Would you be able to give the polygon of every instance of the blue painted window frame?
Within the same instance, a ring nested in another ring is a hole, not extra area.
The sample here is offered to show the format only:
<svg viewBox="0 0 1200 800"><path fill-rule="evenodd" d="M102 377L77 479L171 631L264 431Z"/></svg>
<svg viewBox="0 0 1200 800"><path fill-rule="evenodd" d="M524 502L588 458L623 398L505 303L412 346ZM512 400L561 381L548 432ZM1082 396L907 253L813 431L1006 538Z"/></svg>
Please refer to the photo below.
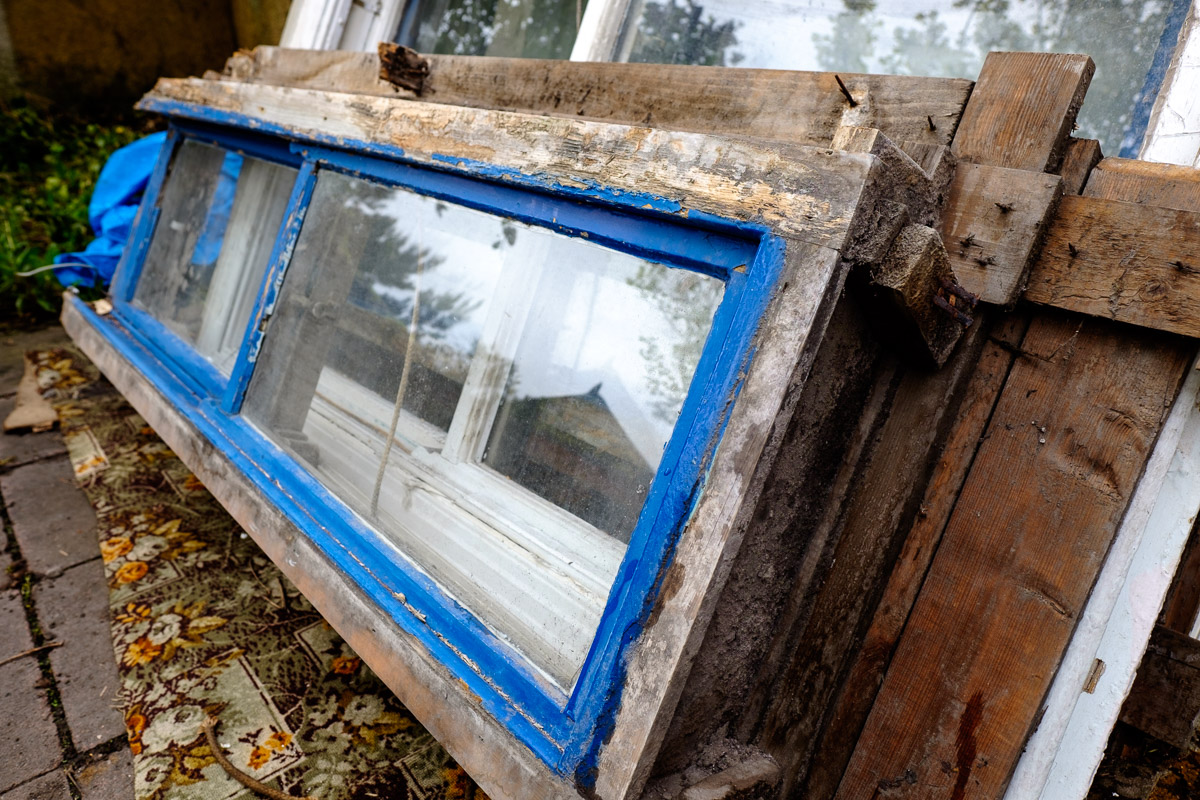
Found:
<svg viewBox="0 0 1200 800"><path fill-rule="evenodd" d="M554 771L589 786L596 756L618 707L626 654L652 609L659 583L696 502L753 352L754 336L783 268L784 241L763 225L680 211L676 204L600 186L565 187L503 167L446 156L431 165L406 156L402 150L365 142L299 140L234 114L181 106L155 109L190 121L174 121L147 189L132 239L113 286L115 326L97 325L132 363L323 552L355 581L366 595L478 696L485 707ZM598 631L574 689L568 694L545 681L520 655L409 563L303 467L238 414L290 260L317 179L328 170L396 186L579 237L675 267L695 270L724 280L726 288L684 404L615 579ZM234 368L228 380L166 327L130 304L156 222L158 198L179 143L188 138L300 167Z"/></svg>

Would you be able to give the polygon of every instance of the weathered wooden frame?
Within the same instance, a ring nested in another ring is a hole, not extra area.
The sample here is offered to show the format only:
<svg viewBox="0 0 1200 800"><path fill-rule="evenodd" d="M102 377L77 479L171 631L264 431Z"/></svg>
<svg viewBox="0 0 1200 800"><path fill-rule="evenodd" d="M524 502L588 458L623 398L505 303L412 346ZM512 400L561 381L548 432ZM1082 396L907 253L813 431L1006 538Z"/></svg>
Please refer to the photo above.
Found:
<svg viewBox="0 0 1200 800"><path fill-rule="evenodd" d="M281 488L245 442L229 435L228 411L181 379L177 370L117 317L101 318L74 299L63 310L67 329L281 567L481 784L497 797L633 796L643 785L727 570L847 272L850 262L879 260L896 232L893 207L880 208L889 169L879 157L804 146L762 146L751 141L589 122L231 82L164 80L142 105L184 120L255 130L306 145L360 153L636 213L756 237L760 253L750 275L778 267L739 321L747 354L725 396L704 399L722 428L719 440L691 444L697 473L692 497L631 592L618 646L608 653L582 727L555 743L541 719L520 714L507 690L454 656L456 644L437 631L414 632L427 622L406 596L372 596L346 574L355 565L331 557L310 536L321 530L339 547L338 533ZM269 309L279 276L269 275L257 314ZM396 625L396 613L409 615L409 625Z"/></svg>

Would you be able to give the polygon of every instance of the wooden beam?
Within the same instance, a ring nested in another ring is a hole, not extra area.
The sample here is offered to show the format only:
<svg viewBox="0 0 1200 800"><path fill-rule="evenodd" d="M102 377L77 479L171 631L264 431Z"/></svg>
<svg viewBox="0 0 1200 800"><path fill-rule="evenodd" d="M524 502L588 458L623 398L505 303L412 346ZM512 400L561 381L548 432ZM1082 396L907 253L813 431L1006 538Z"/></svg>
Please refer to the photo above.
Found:
<svg viewBox="0 0 1200 800"><path fill-rule="evenodd" d="M877 128L895 141L948 145L952 138L973 83L968 80L838 73L856 103L852 107L841 94L833 73L668 65L429 55L430 71L419 99L426 102L593 120L694 132L717 131L723 134L827 147L839 126L846 124ZM232 56L226 67L226 78L240 82L389 97L417 97L380 79L377 53L316 52L261 47Z"/></svg>
<svg viewBox="0 0 1200 800"><path fill-rule="evenodd" d="M988 303L1010 307L1020 298L1026 275L1062 193L1062 179L1057 175L979 164L961 163L950 186L946 210L941 221L941 231L954 273L963 287Z"/></svg>
<svg viewBox="0 0 1200 800"><path fill-rule="evenodd" d="M1086 194L1090 196L1117 198L1112 195L1114 185L1119 184L1121 200L1184 210L1200 210L1200 169L1189 167L1117 158L1109 158L1098 162L1090 177Z"/></svg>
<svg viewBox="0 0 1200 800"><path fill-rule="evenodd" d="M839 791L840 798L902 797L993 798L1001 795L1020 752L1161 424L1164 403L1173 398L1189 359L1188 344L1150 331L1133 332L1062 314L1043 314L1033 321L1001 397Z"/></svg>
<svg viewBox="0 0 1200 800"><path fill-rule="evenodd" d="M1178 748L1190 748L1200 720L1200 642L1186 634L1161 626L1155 626L1129 695L1121 711L1120 719L1138 730Z"/></svg>
<svg viewBox="0 0 1200 800"><path fill-rule="evenodd" d="M1080 139L1070 138L1067 143L1065 155L1060 171L1063 178L1064 194L1081 194L1090 174L1103 157L1099 141L1092 139Z"/></svg>
<svg viewBox="0 0 1200 800"><path fill-rule="evenodd" d="M1085 196L1064 197L1047 236L1046 243L1030 275L1025 298L1033 302L1193 337L1200 337L1200 213Z"/></svg>
<svg viewBox="0 0 1200 800"><path fill-rule="evenodd" d="M987 56L961 123L962 131L955 137L952 148L959 160L1038 172L1055 171L1062 161L1067 141L1096 66L1087 55L993 52Z"/></svg>

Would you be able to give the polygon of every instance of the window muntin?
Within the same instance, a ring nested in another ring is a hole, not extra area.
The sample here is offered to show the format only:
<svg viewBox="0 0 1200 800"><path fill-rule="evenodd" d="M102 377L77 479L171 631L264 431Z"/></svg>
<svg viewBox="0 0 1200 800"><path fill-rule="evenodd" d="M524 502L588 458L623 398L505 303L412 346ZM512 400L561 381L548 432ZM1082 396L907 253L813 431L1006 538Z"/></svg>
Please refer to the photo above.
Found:
<svg viewBox="0 0 1200 800"><path fill-rule="evenodd" d="M569 58L588 0L429 0L415 0L406 7L396 40L423 53L509 57L564 59Z"/></svg>
<svg viewBox="0 0 1200 800"><path fill-rule="evenodd" d="M186 140L178 147L159 197L159 214L132 301L195 349L223 375L229 376L242 342L297 173L295 168L243 155L193 140Z"/></svg>
<svg viewBox="0 0 1200 800"><path fill-rule="evenodd" d="M507 640L564 691L573 687L595 634L617 569L696 366L724 286L722 281L437 199L324 170L319 175L243 407L246 418L305 464L311 473L501 638Z"/></svg>
<svg viewBox="0 0 1200 800"><path fill-rule="evenodd" d="M763 0L751 4L737 0L643 0L632 5L617 60L644 62L974 78L989 51L1029 51L1091 54L1098 67L1078 119L1079 136L1099 139L1107 152L1135 155L1146 120L1135 118L1135 104L1146 101L1141 95L1175 0L1051 2L1043 0L909 0L881 3L871 0Z"/></svg>

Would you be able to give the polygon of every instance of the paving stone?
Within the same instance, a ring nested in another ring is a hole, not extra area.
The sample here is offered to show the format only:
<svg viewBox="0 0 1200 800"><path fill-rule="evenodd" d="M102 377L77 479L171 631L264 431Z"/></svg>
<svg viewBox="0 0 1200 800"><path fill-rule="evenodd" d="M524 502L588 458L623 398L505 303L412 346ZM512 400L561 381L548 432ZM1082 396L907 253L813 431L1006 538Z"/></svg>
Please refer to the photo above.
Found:
<svg viewBox="0 0 1200 800"><path fill-rule="evenodd" d="M62 754L58 734L44 691L38 688L41 675L36 659L26 657L0 667L0 731L0 739L3 755L0 759L0 792L5 792L53 769L61 762Z"/></svg>
<svg viewBox="0 0 1200 800"><path fill-rule="evenodd" d="M40 581L34 588L34 604L39 621L48 640L62 641L64 645L50 651L49 656L66 717L77 750L84 751L125 733L123 718L112 706L120 685L111 639L108 606L108 592L101 560L95 560L68 569L59 577Z"/></svg>
<svg viewBox="0 0 1200 800"><path fill-rule="evenodd" d="M55 770L20 785L0 795L0 800L70 800L71 796L67 780L63 772L59 770Z"/></svg>
<svg viewBox="0 0 1200 800"><path fill-rule="evenodd" d="M0 395L10 394L14 392L24 370L24 353L29 350L59 346L69 343L69 338L59 325L38 331L23 332L0 338Z"/></svg>
<svg viewBox="0 0 1200 800"><path fill-rule="evenodd" d="M75 776L83 800L134 800L134 782L132 756L127 746L76 771Z"/></svg>
<svg viewBox="0 0 1200 800"><path fill-rule="evenodd" d="M57 430L38 433L0 433L0 469L10 469L20 465L52 456L66 454L66 448L61 433ZM0 421L6 418L15 405L14 397L0 398Z"/></svg>
<svg viewBox="0 0 1200 800"><path fill-rule="evenodd" d="M0 594L0 660L29 649L33 646L21 596L17 591L8 591ZM4 713L0 708L0 716Z"/></svg>
<svg viewBox="0 0 1200 800"><path fill-rule="evenodd" d="M29 570L37 575L55 575L72 566L99 557L95 515L83 492L78 488L69 460L64 456L21 466L0 476L0 492L7 507L19 548Z"/></svg>

